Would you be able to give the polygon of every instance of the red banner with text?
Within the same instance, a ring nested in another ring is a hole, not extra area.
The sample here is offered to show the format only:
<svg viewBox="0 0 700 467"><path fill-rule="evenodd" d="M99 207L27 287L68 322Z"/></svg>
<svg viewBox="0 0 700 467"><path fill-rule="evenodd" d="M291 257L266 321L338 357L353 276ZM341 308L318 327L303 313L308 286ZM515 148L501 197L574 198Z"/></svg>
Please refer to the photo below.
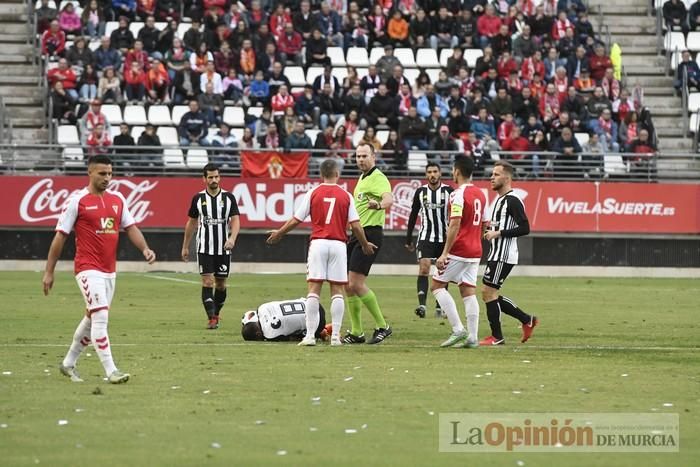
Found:
<svg viewBox="0 0 700 467"><path fill-rule="evenodd" d="M700 234L700 184L654 184L567 182L520 182L515 185L515 193L523 199L533 232L669 233L680 234ZM85 177L58 176L52 177L20 176L5 176L0 179L0 197L2 204L0 227L54 227L63 204L72 193L84 187L87 181ZM183 228L192 196L204 188L203 179L173 177L151 178L114 179L109 187L123 194L133 215L143 228ZM291 217L303 194L317 184L319 180L297 179L242 179L222 178L222 188L233 192L238 201L242 228L268 228L277 226ZM391 180L395 202L386 219L386 227L393 230L405 230L411 208L413 193L424 181L420 180ZM475 184L483 189L490 205L497 197L485 180ZM355 185L354 180L340 182L344 188L351 190Z"/></svg>

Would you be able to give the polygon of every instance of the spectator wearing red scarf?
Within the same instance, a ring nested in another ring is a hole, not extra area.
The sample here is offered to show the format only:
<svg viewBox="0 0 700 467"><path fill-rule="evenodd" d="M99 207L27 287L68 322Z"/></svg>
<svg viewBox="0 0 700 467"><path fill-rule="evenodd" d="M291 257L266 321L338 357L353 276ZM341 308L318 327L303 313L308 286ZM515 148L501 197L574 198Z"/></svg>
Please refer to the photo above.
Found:
<svg viewBox="0 0 700 467"><path fill-rule="evenodd" d="M41 41L42 47L42 54L47 55L50 57L58 56L62 56L65 50L66 35L60 28L58 20L52 20L49 27L42 35Z"/></svg>

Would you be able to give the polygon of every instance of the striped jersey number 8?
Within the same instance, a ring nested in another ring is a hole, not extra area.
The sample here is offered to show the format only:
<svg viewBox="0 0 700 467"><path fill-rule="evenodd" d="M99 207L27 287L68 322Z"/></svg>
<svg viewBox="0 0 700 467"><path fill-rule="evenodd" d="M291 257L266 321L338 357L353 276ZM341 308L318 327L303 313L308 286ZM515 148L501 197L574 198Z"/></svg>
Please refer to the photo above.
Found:
<svg viewBox="0 0 700 467"><path fill-rule="evenodd" d="M482 217L481 210L481 201L478 199L474 199L474 212L473 225L480 225L481 223L481 215Z"/></svg>
<svg viewBox="0 0 700 467"><path fill-rule="evenodd" d="M329 206L325 220L326 225L330 224L334 207L336 200L335 198L323 198L324 203L329 203Z"/></svg>

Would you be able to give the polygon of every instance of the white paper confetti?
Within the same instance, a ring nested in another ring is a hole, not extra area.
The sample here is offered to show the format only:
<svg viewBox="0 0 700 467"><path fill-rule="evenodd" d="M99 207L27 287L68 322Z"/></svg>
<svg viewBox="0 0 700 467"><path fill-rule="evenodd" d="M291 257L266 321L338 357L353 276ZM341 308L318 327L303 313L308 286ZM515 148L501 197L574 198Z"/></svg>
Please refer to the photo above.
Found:
<svg viewBox="0 0 700 467"><path fill-rule="evenodd" d="M201 393L205 394L209 394L210 392L210 390L205 390Z"/></svg>
<svg viewBox="0 0 700 467"><path fill-rule="evenodd" d="M12 371L3 371L2 374L5 375L12 375Z"/></svg>
<svg viewBox="0 0 700 467"><path fill-rule="evenodd" d="M666 407L673 407L673 403L664 403L663 406Z"/></svg>
<svg viewBox="0 0 700 467"><path fill-rule="evenodd" d="M256 420L255 423L257 425L264 425L266 422L263 420Z"/></svg>
<svg viewBox="0 0 700 467"><path fill-rule="evenodd" d="M651 408L650 410L655 412L656 411L660 410L659 409L654 407L655 408Z"/></svg>
<svg viewBox="0 0 700 467"><path fill-rule="evenodd" d="M483 376L480 374L475 374L475 378L480 378Z"/></svg>
<svg viewBox="0 0 700 467"><path fill-rule="evenodd" d="M391 369L390 367L388 371L394 371L394 370L393 366Z"/></svg>
<svg viewBox="0 0 700 467"><path fill-rule="evenodd" d="M449 385L453 385L454 384L451 380L449 383Z"/></svg>
<svg viewBox="0 0 700 467"><path fill-rule="evenodd" d="M171 386L171 387L172 390L176 390L181 388L181 386Z"/></svg>
<svg viewBox="0 0 700 467"><path fill-rule="evenodd" d="M316 396L311 398L312 401L317 402L321 400L321 397L320 396Z"/></svg>
<svg viewBox="0 0 700 467"><path fill-rule="evenodd" d="M309 430L310 432L314 432L318 431L318 428L316 427L310 427Z"/></svg>
<svg viewBox="0 0 700 467"><path fill-rule="evenodd" d="M357 433L357 430L355 429L345 429L345 433L348 434L353 434Z"/></svg>
<svg viewBox="0 0 700 467"><path fill-rule="evenodd" d="M44 373L50 373L50 370L48 369L44 369Z"/></svg>
<svg viewBox="0 0 700 467"><path fill-rule="evenodd" d="M77 408L76 407L75 412L78 413L84 412L84 409L82 408Z"/></svg>
<svg viewBox="0 0 700 467"><path fill-rule="evenodd" d="M629 375L625 373L620 375L622 377L626 377Z"/></svg>
<svg viewBox="0 0 700 467"><path fill-rule="evenodd" d="M75 447L78 449L80 449L84 447L82 444L78 443Z"/></svg>
<svg viewBox="0 0 700 467"><path fill-rule="evenodd" d="M369 426L367 424L363 424L361 427L361 429L365 429Z"/></svg>
<svg viewBox="0 0 700 467"><path fill-rule="evenodd" d="M92 355L92 354L88 352L87 354L86 352L86 357L91 357Z"/></svg>
<svg viewBox="0 0 700 467"><path fill-rule="evenodd" d="M435 414L434 411L428 411L428 413L427 411L428 415L433 416Z"/></svg>
<svg viewBox="0 0 700 467"><path fill-rule="evenodd" d="M287 455L287 451L285 450L278 450L276 454L279 456L282 456Z"/></svg>
<svg viewBox="0 0 700 467"><path fill-rule="evenodd" d="M492 376L492 372L487 372L486 371L485 376Z"/></svg>
<svg viewBox="0 0 700 467"><path fill-rule="evenodd" d="M513 390L515 391L512 391L512 393L518 395L516 394L521 394L521 391L517 390Z"/></svg>
<svg viewBox="0 0 700 467"><path fill-rule="evenodd" d="M356 366L352 369L357 370L363 368L360 366Z"/></svg>
<svg viewBox="0 0 700 467"><path fill-rule="evenodd" d="M352 381L354 378L351 376L344 378L344 381L347 382Z"/></svg>
<svg viewBox="0 0 700 467"><path fill-rule="evenodd" d="M405 373L409 373L409 370L405 370Z"/></svg>
<svg viewBox="0 0 700 467"><path fill-rule="evenodd" d="M8 428L8 424L4 423L2 423L1 425L0 423L0 428L5 429L3 428Z"/></svg>
<svg viewBox="0 0 700 467"><path fill-rule="evenodd" d="M523 360L522 363L526 363L527 364L532 362L529 360Z"/></svg>
<svg viewBox="0 0 700 467"><path fill-rule="evenodd" d="M221 448L221 444L217 442L212 442L211 445L212 448L217 449Z"/></svg>
<svg viewBox="0 0 700 467"><path fill-rule="evenodd" d="M516 463L517 467L523 467L525 464L526 463L520 460L516 461Z"/></svg>
<svg viewBox="0 0 700 467"><path fill-rule="evenodd" d="M59 426L63 426L68 424L68 420L60 419L62 420L58 420L58 424Z"/></svg>
<svg viewBox="0 0 700 467"><path fill-rule="evenodd" d="M347 401L344 399L337 399L336 402L339 403L344 403Z"/></svg>

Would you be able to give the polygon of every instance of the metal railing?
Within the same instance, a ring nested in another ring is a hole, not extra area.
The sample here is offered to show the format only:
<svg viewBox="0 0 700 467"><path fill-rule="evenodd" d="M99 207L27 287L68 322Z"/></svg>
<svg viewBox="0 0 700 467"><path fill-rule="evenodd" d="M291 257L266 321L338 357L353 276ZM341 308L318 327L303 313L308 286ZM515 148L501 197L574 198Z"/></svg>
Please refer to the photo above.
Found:
<svg viewBox="0 0 700 467"><path fill-rule="evenodd" d="M682 107L682 127L686 135L689 131L688 110L689 105L688 85L688 81L687 68L683 66L682 81L681 85Z"/></svg>
<svg viewBox="0 0 700 467"><path fill-rule="evenodd" d="M0 144L11 143L12 141L12 123L7 112L7 108L5 104L2 96L0 94Z"/></svg>
<svg viewBox="0 0 700 467"><path fill-rule="evenodd" d="M656 32L657 50L657 54L660 55L662 54L664 45L663 42L663 16L660 8L656 8Z"/></svg>
<svg viewBox="0 0 700 467"><path fill-rule="evenodd" d="M585 153L566 155L550 151L520 152L492 151L475 158L477 165L474 179L488 179L495 161L504 159L514 164L519 179L556 180L601 180L639 182L652 182L666 180L700 182L700 155L673 153L651 154L615 153ZM231 176L242 176L241 148L208 147L196 146L187 147L163 145L159 147L114 146L101 151L111 156L118 176L200 176L202 167L209 162L218 164L224 173ZM88 157L95 150L87 146L75 145L0 145L0 158L4 164L2 168L6 173L24 173L37 175L84 174ZM386 153L378 152L377 165L390 176L400 178L423 177L427 161L436 161L447 171L455 157L463 153L452 151L412 151L407 152L406 158L396 159ZM344 178L360 174L354 163L354 150L312 150L291 150L292 153L309 152L308 177L317 178L319 163L327 157L337 158L341 165ZM252 155L262 152L269 153L270 148L245 149Z"/></svg>

